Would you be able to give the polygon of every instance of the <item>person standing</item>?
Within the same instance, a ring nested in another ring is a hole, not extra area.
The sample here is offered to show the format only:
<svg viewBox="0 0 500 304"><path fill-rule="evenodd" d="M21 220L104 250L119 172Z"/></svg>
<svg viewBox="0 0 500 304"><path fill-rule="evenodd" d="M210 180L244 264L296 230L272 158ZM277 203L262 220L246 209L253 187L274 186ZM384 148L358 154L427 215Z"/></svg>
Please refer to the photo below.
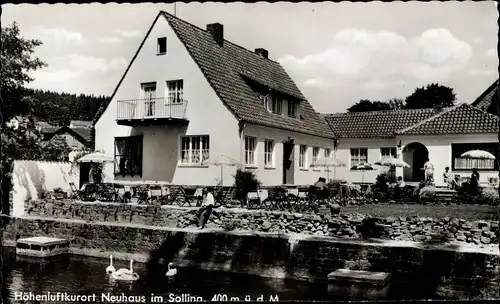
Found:
<svg viewBox="0 0 500 304"><path fill-rule="evenodd" d="M433 184L434 180L434 167L429 157L427 161L424 165L425 178L425 182L428 186L429 185Z"/></svg>
<svg viewBox="0 0 500 304"><path fill-rule="evenodd" d="M203 229L208 221L213 209L215 200L211 189L207 188L204 188L202 194L203 196L203 200L201 210L201 215L200 215L198 228Z"/></svg>
<svg viewBox="0 0 500 304"><path fill-rule="evenodd" d="M448 170L451 168L447 167L446 166L445 171L443 174L444 184L445 182L448 187L448 189L453 189L453 184L454 178L453 180L452 173Z"/></svg>

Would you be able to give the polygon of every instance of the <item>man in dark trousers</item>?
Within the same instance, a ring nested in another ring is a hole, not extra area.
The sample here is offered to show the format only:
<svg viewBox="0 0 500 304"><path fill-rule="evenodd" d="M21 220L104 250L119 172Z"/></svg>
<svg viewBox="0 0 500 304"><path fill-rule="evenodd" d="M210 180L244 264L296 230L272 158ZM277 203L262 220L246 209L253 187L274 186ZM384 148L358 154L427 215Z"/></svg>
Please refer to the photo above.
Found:
<svg viewBox="0 0 500 304"><path fill-rule="evenodd" d="M212 193L212 189L207 188L203 188L203 200L201 210L201 215L200 215L198 228L203 229L208 221L209 218L212 213L212 212L214 205L214 197Z"/></svg>

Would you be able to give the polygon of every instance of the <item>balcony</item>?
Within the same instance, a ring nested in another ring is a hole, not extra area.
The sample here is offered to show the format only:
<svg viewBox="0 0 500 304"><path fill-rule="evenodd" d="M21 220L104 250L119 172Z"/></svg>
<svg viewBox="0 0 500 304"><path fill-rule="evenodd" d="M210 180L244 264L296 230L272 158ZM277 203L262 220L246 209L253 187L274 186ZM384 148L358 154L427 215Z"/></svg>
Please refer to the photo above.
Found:
<svg viewBox="0 0 500 304"><path fill-rule="evenodd" d="M186 116L187 101L171 97L162 97L158 98L143 99L127 100L117 100L117 124L128 126L143 126L152 125L175 124L185 124L189 122Z"/></svg>

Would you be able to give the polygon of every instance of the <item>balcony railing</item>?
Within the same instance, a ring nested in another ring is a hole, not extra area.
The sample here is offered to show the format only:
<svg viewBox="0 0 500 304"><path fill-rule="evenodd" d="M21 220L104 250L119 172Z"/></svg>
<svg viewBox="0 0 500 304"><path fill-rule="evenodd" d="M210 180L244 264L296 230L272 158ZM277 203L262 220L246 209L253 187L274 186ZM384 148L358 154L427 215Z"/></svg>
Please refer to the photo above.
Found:
<svg viewBox="0 0 500 304"><path fill-rule="evenodd" d="M170 97L161 97L159 98L140 99L130 100L121 100L117 101L117 120L135 120L158 119L168 119L187 120L186 116L187 100Z"/></svg>

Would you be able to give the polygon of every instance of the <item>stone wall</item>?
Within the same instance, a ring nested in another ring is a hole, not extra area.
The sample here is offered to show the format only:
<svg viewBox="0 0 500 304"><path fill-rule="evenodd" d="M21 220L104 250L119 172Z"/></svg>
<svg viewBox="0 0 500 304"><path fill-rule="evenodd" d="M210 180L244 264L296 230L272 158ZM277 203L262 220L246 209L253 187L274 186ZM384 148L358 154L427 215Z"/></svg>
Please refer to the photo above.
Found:
<svg viewBox="0 0 500 304"><path fill-rule="evenodd" d="M342 268L390 272L397 287L402 289L401 281L408 280L405 286L409 293L417 285L422 293L414 296L421 298L432 298L443 296L448 298L475 299L495 298L499 297L498 270L498 255L460 251L456 248L431 247L427 249L420 245L410 245L400 242L386 242L368 243L334 240L330 238L314 236L304 237L283 234L204 231L158 227L116 225L112 223L88 223L84 221L53 219L8 218L4 216L3 221L4 240L13 240L17 237L27 237L39 234L70 239L72 248L96 249L106 252L142 253L149 256L148 271L152 273L164 273L167 261L172 261L181 266L268 276L306 280L324 280L331 271Z"/></svg>
<svg viewBox="0 0 500 304"><path fill-rule="evenodd" d="M331 236L348 239L374 238L413 241L439 242L448 241L466 242L476 244L498 244L499 238L499 228L498 221L482 221L470 222L460 219L447 217L440 219L413 217L400 217L374 218L355 213L343 213L339 216L329 218L318 215L239 209L217 209L207 226L229 230L238 230L285 233L302 233L320 236ZM195 227L197 223L197 215L198 209L194 209L166 206L152 206L110 203L80 202L69 200L47 200L30 201L25 204L26 215L73 219L79 219L87 221L129 223L178 228Z"/></svg>

